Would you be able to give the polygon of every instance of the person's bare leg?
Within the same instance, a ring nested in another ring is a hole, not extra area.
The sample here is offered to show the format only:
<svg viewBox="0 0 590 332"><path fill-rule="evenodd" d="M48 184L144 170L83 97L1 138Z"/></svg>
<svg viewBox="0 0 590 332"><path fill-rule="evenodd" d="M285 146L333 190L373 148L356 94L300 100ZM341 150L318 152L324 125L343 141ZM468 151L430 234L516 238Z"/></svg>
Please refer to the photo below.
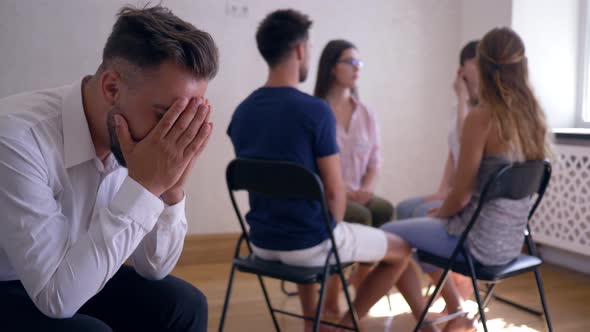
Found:
<svg viewBox="0 0 590 332"><path fill-rule="evenodd" d="M410 263L400 276L400 277L396 285L398 289L410 307L417 322L425 308L427 303L422 293L422 284L420 281L420 277L416 265L412 263ZM425 332L432 332L439 331L437 327L435 326L423 324L421 330ZM437 317L433 314L427 314L427 321Z"/></svg>
<svg viewBox="0 0 590 332"><path fill-rule="evenodd" d="M449 278L453 279L456 289L460 295L463 300L471 297L473 293L473 288L470 278L457 273L450 272ZM436 285L439 281L442 276L443 269L438 269L438 270L428 273L433 283ZM453 308L453 306L449 306L445 298L445 307L441 313L445 314L449 314L449 308ZM443 295L444 299L444 286L443 290L439 296ZM430 298L426 295L426 299Z"/></svg>
<svg viewBox="0 0 590 332"><path fill-rule="evenodd" d="M339 304L339 295L342 289L342 285L339 274L334 274L328 279L326 287L325 299L324 308L324 316L329 319L335 317L340 317L341 314Z"/></svg>
<svg viewBox="0 0 590 332"><path fill-rule="evenodd" d="M341 313L340 311L339 298L342 291L342 284L339 275L333 275L328 281L326 292L324 311L325 316L329 318L336 317L340 317ZM353 286L356 292L362 282L367 276L375 264L369 263L359 263L355 270L352 273L349 279L349 284Z"/></svg>
<svg viewBox="0 0 590 332"><path fill-rule="evenodd" d="M443 271L441 269L437 269L434 271L425 273L429 276L433 286L434 285L435 288L436 286L440 280ZM427 299L430 297L429 294L426 294L425 297ZM437 298L438 299L441 295L439 294Z"/></svg>
<svg viewBox="0 0 590 332"><path fill-rule="evenodd" d="M471 280L471 278L457 273L453 273L452 276L453 278L457 288L463 299L470 299L474 292Z"/></svg>
<svg viewBox="0 0 590 332"><path fill-rule="evenodd" d="M388 248L385 256L381 262L376 266L362 282L359 287L353 304L359 319L363 318L367 314L369 310L384 294L390 290L408 264L411 252L411 248L407 242L393 234L387 234ZM352 326L352 317L349 310L341 319L340 324L348 326Z"/></svg>
<svg viewBox="0 0 590 332"><path fill-rule="evenodd" d="M441 293L447 305L447 313L450 314L456 313L463 310L464 300L455 284L454 278L449 277L442 289ZM443 331L444 332L471 332L476 330L475 320L464 315L453 319L447 324Z"/></svg>
<svg viewBox="0 0 590 332"><path fill-rule="evenodd" d="M310 317L314 317L315 315L318 298L317 284L298 284L297 287L299 295L301 306L302 311L304 316ZM313 322L305 320L304 325L304 332L311 332L313 329Z"/></svg>
<svg viewBox="0 0 590 332"><path fill-rule="evenodd" d="M318 299L318 289L317 284L299 284L297 285L302 311L304 316L311 317L315 317ZM305 320L304 325L304 331L309 332L313 331L313 322ZM327 332L334 330L328 326L324 325L320 325L319 331L323 331Z"/></svg>
<svg viewBox="0 0 590 332"><path fill-rule="evenodd" d="M427 303L422 295L421 289L421 285L417 271L414 267L410 266L403 272L396 286L408 303L417 321L424 310ZM449 276L441 291L441 294L447 304L448 314L452 314L463 310L463 306L464 300L455 284L453 277ZM443 331L448 332L460 332L475 331L474 326L474 321L465 316L460 316L450 321ZM422 331L437 331L436 327L427 325L422 327ZM437 283L442 275L442 271L435 271ZM428 318L436 315L428 314Z"/></svg>
<svg viewBox="0 0 590 332"><path fill-rule="evenodd" d="M363 280L367 277L374 265L375 264L361 263L357 266L357 268L352 274L350 278L350 284L355 288L353 289L358 290Z"/></svg>
<svg viewBox="0 0 590 332"><path fill-rule="evenodd" d="M341 314L339 302L339 297L342 291L342 284L339 275L333 275L328 281L326 291L324 310L324 316L329 320L335 317L339 318ZM359 289L360 285L370 272L374 265L371 263L360 263L350 277L349 281L356 291Z"/></svg>

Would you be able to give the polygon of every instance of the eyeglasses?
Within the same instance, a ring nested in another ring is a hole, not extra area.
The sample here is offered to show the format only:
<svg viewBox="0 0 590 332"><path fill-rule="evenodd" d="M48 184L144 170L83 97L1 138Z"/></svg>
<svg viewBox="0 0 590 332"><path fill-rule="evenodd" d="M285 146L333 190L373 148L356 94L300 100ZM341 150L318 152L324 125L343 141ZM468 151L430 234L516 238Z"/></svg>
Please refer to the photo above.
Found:
<svg viewBox="0 0 590 332"><path fill-rule="evenodd" d="M350 65L359 69L363 68L364 64L364 62L358 59L350 58L348 59L346 59L338 61L340 63L344 63Z"/></svg>

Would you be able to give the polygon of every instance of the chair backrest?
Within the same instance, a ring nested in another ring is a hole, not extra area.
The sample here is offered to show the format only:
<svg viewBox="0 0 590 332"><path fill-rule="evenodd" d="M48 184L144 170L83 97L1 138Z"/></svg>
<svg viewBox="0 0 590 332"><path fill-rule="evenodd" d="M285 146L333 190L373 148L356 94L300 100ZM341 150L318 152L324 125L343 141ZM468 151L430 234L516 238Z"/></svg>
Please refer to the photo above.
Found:
<svg viewBox="0 0 590 332"><path fill-rule="evenodd" d="M464 244L469 233L477 221L482 208L486 203L492 200L501 198L517 200L532 196L538 194L529 212L528 219L532 217L543 197L551 176L551 166L549 162L542 160L534 160L520 163L513 163L505 166L490 176L483 188L477 207L461 237L453 255L454 258L459 251L464 249ZM524 231L526 235L526 243L530 253L536 255L535 249L530 237L530 233L528 223Z"/></svg>
<svg viewBox="0 0 590 332"><path fill-rule="evenodd" d="M479 210L483 204L491 200L500 198L518 200L538 194L529 214L529 218L531 217L543 197L551 176L551 166L549 162L542 160L534 160L520 163L513 163L502 168L493 174L484 185L480 198L478 209Z"/></svg>
<svg viewBox="0 0 590 332"><path fill-rule="evenodd" d="M243 218L235 199L234 191L244 190L253 193L276 199L298 199L319 201L330 238L334 248L334 241L332 233L331 221L321 179L316 174L302 166L291 162L237 158L230 162L226 170L226 179L231 201L240 224L242 231L242 235L251 251L248 234Z"/></svg>
<svg viewBox="0 0 590 332"><path fill-rule="evenodd" d="M551 169L550 164L546 161L528 161L520 163L513 163L502 168L492 175L488 180L482 191L482 197L487 201L498 198L517 199L521 199L544 190L548 180L547 176L550 175Z"/></svg>
<svg viewBox="0 0 590 332"><path fill-rule="evenodd" d="M249 159L237 158L230 162L226 171L226 178L229 189L233 191L240 190L244 190L273 198L317 200L322 201L324 197L323 185L319 177L311 171L300 165L291 162Z"/></svg>

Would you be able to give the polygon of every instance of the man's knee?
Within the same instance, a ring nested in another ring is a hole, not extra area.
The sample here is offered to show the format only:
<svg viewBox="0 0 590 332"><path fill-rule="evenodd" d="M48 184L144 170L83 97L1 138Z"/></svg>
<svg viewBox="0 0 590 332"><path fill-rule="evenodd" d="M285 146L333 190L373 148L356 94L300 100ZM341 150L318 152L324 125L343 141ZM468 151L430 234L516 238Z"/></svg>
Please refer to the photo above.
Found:
<svg viewBox="0 0 590 332"><path fill-rule="evenodd" d="M3 326L9 331L52 331L75 332L79 331L90 332L113 332L111 327L101 320L90 316L79 314L72 316L74 317L63 319L56 319L45 317L42 319L33 319L29 321L20 322L18 326L12 325L9 322L8 326Z"/></svg>
<svg viewBox="0 0 590 332"><path fill-rule="evenodd" d="M208 303L207 299L205 295L202 291L197 288L193 287L192 302L195 309L195 313L196 313L198 317L207 317L208 315Z"/></svg>
<svg viewBox="0 0 590 332"><path fill-rule="evenodd" d="M177 287L175 287L175 296L177 300L176 305L177 316L175 320L178 325L173 331L206 331L208 320L208 303L205 294L197 288L181 280L177 280Z"/></svg>

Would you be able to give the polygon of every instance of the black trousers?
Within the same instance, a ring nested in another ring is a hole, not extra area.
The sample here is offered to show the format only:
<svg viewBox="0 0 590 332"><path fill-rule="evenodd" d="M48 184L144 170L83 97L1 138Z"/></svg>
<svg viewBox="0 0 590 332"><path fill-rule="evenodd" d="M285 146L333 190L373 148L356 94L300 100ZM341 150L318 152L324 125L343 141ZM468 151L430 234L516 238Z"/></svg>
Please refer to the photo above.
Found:
<svg viewBox="0 0 590 332"><path fill-rule="evenodd" d="M190 284L180 279L170 276L158 281L147 280L136 273L132 267L123 265L103 289L86 303L72 318L62 319L49 318L38 310L19 281L8 281L0 282L0 331L5 332L35 331L84 332L168 331L181 332L205 332L207 328L208 311L207 300L203 293Z"/></svg>

